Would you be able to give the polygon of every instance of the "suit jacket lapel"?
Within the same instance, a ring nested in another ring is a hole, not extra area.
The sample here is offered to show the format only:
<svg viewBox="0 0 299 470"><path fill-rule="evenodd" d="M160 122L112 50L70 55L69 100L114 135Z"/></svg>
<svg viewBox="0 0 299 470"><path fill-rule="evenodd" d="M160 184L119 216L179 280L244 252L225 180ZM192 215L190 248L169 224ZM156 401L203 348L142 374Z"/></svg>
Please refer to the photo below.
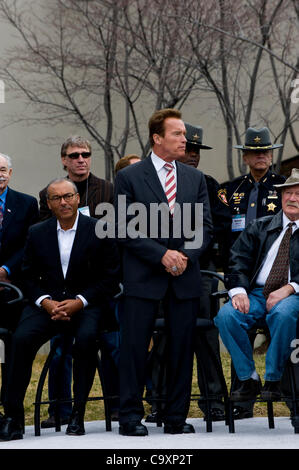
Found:
<svg viewBox="0 0 299 470"><path fill-rule="evenodd" d="M9 188L8 189L6 197L5 208L2 226L3 233L5 231L13 219L14 214L17 209L17 204L16 204L14 191ZM21 210L21 208L18 209Z"/></svg>
<svg viewBox="0 0 299 470"><path fill-rule="evenodd" d="M158 199L160 202L164 202L168 203L165 193L165 192L162 186L155 168L151 160L150 156L149 156L143 161L144 163L144 181L147 186L148 186Z"/></svg>
<svg viewBox="0 0 299 470"><path fill-rule="evenodd" d="M77 261L82 260L82 247L86 246L88 242L89 236L90 238L89 229L86 223L86 217L79 213L79 216L77 228L72 248L70 258L66 275L66 278L70 277L73 269Z"/></svg>
<svg viewBox="0 0 299 470"><path fill-rule="evenodd" d="M48 222L47 232L47 239L49 248L49 252L50 256L54 259L55 263L57 266L57 275L61 278L62 282L64 282L64 278L62 268L59 249L57 231L57 221L56 217L52 217Z"/></svg>
<svg viewBox="0 0 299 470"><path fill-rule="evenodd" d="M176 161L177 175L176 198L176 203L181 204L189 198L186 198L186 194L188 190L188 184L186 184L186 174L184 164L177 162Z"/></svg>

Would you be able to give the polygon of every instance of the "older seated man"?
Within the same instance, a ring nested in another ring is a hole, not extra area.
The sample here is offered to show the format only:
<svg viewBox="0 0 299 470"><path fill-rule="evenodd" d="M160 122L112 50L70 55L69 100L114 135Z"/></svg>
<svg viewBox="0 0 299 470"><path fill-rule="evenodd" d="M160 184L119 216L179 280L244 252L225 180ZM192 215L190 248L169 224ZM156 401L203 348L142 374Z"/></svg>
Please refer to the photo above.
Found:
<svg viewBox="0 0 299 470"><path fill-rule="evenodd" d="M75 184L71 180L59 179L50 183L47 188L48 205L55 216L30 228L24 256L23 269L25 291L30 303L23 310L20 321L12 339L12 351L9 365L7 393L4 400L5 417L0 421L0 440L22 439L23 423L23 402L31 374L32 364L39 347L59 332L65 332L75 337L73 352L74 360L74 405L66 433L70 435L84 435L84 416L86 401L93 382L96 365L96 343L102 311L102 304L118 291L119 256L114 240L97 238L95 231L97 220L79 213L78 208L80 198Z"/></svg>
<svg viewBox="0 0 299 470"><path fill-rule="evenodd" d="M230 301L221 308L215 320L222 339L230 354L238 377L242 385L231 393L231 399L241 401L253 399L261 392L262 399L280 399L280 382L286 362L291 352L291 342L296 336L296 328L299 311L299 230L299 169L293 169L291 175L284 184L274 185L282 191L282 210L274 216L268 216L252 221L241 234L231 249L229 272L226 278L226 286L229 290ZM262 389L260 379L255 368L252 347L246 332L260 322L264 321L270 330L271 340L266 356L265 384Z"/></svg>

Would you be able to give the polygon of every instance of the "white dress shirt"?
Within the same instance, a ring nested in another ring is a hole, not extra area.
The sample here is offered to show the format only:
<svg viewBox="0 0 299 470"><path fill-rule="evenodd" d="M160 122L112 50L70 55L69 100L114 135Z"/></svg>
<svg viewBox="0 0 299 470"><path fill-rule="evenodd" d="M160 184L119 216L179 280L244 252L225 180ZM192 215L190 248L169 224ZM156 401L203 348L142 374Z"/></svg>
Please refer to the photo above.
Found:
<svg viewBox="0 0 299 470"><path fill-rule="evenodd" d="M164 191L165 191L166 187L165 186L166 180L166 176L168 172L168 170L164 167L165 163L168 163L166 161L159 157L158 157L152 150L151 155L152 162L157 172L160 181ZM175 182L177 181L177 171L175 161L172 162L174 168L174 172Z"/></svg>
<svg viewBox="0 0 299 470"><path fill-rule="evenodd" d="M256 279L256 285L262 287L264 286L269 274L278 251L280 244L285 233L287 229L287 225L291 222L283 212L283 229L279 236L275 241L268 252L266 256L262 266ZM231 299L235 294L246 294L246 290L241 287L237 287L232 289L228 293ZM294 282L288 282L294 289L296 293L299 292L299 285ZM292 233L299 228L299 219L298 221L293 222ZM288 281L290 281L290 268L289 270L288 277Z"/></svg>
<svg viewBox="0 0 299 470"><path fill-rule="evenodd" d="M60 255L61 265L64 277L65 279L67 271L74 240L78 223L79 213L78 211L73 227L67 230L63 230L58 220L57 221L57 234L59 251ZM51 295L44 295L40 297L35 302L37 306L41 307L41 302L46 298L51 298ZM81 299L84 305L84 307L88 305L88 303L84 297L80 294L75 297Z"/></svg>

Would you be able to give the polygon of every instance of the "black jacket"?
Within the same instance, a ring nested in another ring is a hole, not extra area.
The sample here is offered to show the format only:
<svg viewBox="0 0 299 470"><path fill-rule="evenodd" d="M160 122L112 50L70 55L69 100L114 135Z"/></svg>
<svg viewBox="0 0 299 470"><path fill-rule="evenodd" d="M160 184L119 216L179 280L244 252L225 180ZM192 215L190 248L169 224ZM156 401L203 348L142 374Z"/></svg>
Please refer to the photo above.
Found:
<svg viewBox="0 0 299 470"><path fill-rule="evenodd" d="M257 219L248 224L247 228L242 232L232 247L228 273L225 277L225 285L228 290L237 287L242 287L246 289L247 293L255 286L256 278L268 251L283 229L282 218L282 210L274 216L268 216ZM293 234L290 241L290 267L291 277L289 281L299 283L299 230L296 230Z"/></svg>
<svg viewBox="0 0 299 470"><path fill-rule="evenodd" d="M78 225L72 249L67 272L64 279L61 264L57 233L57 219L54 217L30 227L28 235L22 269L23 271L26 297L34 304L41 295L49 295L55 300L59 301L75 297L80 294L91 304L106 302L107 298L115 296L119 289L119 255L115 241L108 239L100 239L95 235L96 219L79 214Z"/></svg>
<svg viewBox="0 0 299 470"><path fill-rule="evenodd" d="M2 229L2 234L0 246L0 266L5 265L11 270L10 280L19 285L21 270L22 259L24 252L24 248L29 227L37 222L39 217L38 206L36 198L26 194L8 188L5 207Z"/></svg>
<svg viewBox="0 0 299 470"><path fill-rule="evenodd" d="M257 204L257 218L277 214L281 209L281 197L280 193L274 185L283 183L286 178L269 170L259 183L259 190ZM227 199L230 209L232 217L238 215L246 214L249 200L249 196L254 184L254 180L250 173L237 178L225 185ZM237 239L241 232L231 232L231 245Z"/></svg>
<svg viewBox="0 0 299 470"><path fill-rule="evenodd" d="M203 203L203 242L201 246L193 249L184 247L188 239L184 233L183 227L187 216L182 213L180 236L175 237L172 232L166 237L161 234L161 222L157 225L158 231L157 237L151 235L151 225L150 208L151 204L159 204L163 202L168 205L166 196L150 156L141 161L127 167L118 172L115 181L115 195L114 199L116 210L116 218L118 222L124 219L125 223L129 223L133 216L128 216L128 206L136 202L142 203L146 210L147 222L147 232L145 237L131 238L127 236L122 238L118 232L118 240L122 250L124 291L126 295L158 300L164 297L169 286L171 286L179 299L188 299L200 297L201 293L201 280L199 259L211 242L212 225L209 201L205 179L202 172L177 161L177 186L176 201L182 208L184 203L190 203L192 230L197 210L196 203ZM161 260L167 249L183 251L189 258L187 269L182 275L174 277L166 272ZM118 202L118 196L126 196L126 219L122 214L121 208Z"/></svg>
<svg viewBox="0 0 299 470"><path fill-rule="evenodd" d="M204 174L209 198L213 227L213 236L209 247L200 259L201 269L209 269L211 260L221 270L227 271L227 267L231 242L230 236L231 234L231 218L230 209L225 196L225 191L221 189L219 184L212 176Z"/></svg>

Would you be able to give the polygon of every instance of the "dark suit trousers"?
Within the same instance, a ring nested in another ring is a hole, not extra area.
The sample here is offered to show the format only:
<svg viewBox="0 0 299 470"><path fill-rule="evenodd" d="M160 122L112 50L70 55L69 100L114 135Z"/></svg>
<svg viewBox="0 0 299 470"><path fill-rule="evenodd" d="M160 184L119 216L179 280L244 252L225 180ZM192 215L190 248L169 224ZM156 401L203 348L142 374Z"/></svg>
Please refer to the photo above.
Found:
<svg viewBox="0 0 299 470"><path fill-rule="evenodd" d="M159 300L129 297L124 298L124 310L121 321L120 379L120 424L143 419L144 413L142 399L146 376L146 364L148 356L148 348L152 334L154 323L159 307ZM164 415L164 422L171 424L182 424L186 419L189 410L192 378L195 322L198 309L198 299L178 300L170 290L164 300L164 307L166 323L167 345L167 374L166 383L167 397Z"/></svg>
<svg viewBox="0 0 299 470"><path fill-rule="evenodd" d="M30 381L33 361L40 347L52 337L61 332L74 335L75 341L73 348L74 363L73 368L74 383L73 388L75 405L84 407L90 390L92 386L96 368L96 349L95 345L98 335L100 315L100 309L95 307L87 307L74 315L70 322L60 321L53 321L46 311L35 306L26 306L23 312L17 328L12 337L11 354L8 373L8 388L4 403L4 408L6 415L18 418L23 416L23 403L26 391Z"/></svg>
<svg viewBox="0 0 299 470"><path fill-rule="evenodd" d="M198 384L202 395L204 390L203 382L199 366L199 357L204 370L204 374L207 379L207 386L209 394L221 397L223 394L222 386L217 369L207 349L202 344L200 337L197 337L195 343L195 351L197 359ZM212 286L213 280L203 274L202 277L202 288L203 294L200 299L200 303L199 318L213 319L212 314L216 314L218 312L211 312L211 306L210 295L212 292ZM218 360L219 364L221 364L220 348L219 341L219 332L215 325L212 329L205 332L206 340L214 352ZM213 409L215 407L224 410L224 405L222 401L218 399L210 403ZM216 271L215 265L211 260L201 268L212 271ZM206 412L206 404L199 401L199 406L204 413Z"/></svg>

